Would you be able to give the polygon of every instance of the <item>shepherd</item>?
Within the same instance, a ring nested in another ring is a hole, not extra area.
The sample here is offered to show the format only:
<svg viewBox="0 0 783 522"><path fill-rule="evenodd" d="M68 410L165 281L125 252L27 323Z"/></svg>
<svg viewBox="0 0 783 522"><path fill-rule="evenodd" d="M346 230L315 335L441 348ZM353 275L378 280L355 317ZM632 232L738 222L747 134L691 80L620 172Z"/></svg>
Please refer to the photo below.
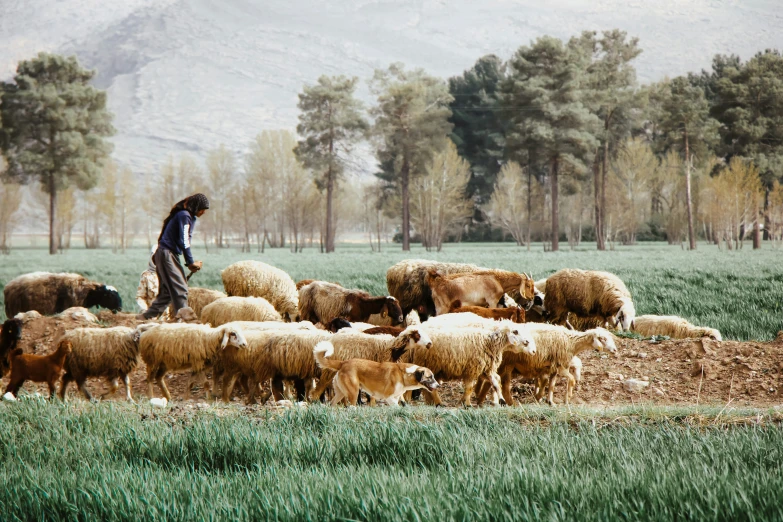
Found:
<svg viewBox="0 0 783 522"><path fill-rule="evenodd" d="M188 306L188 285L184 270L179 259L180 254L184 254L185 263L192 274L202 269L202 261L194 261L191 251L191 239L197 218L202 216L209 207L208 197L198 192L176 203L164 221L158 240L158 247L152 258L161 289L150 307L136 317L146 321L158 317L172 304L172 316L175 316L180 309Z"/></svg>

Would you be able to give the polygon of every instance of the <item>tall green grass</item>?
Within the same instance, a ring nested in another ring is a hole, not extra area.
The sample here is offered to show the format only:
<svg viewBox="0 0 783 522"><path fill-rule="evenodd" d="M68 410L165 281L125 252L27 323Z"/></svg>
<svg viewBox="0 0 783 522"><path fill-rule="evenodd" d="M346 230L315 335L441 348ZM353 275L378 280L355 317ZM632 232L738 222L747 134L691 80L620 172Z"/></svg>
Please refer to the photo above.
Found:
<svg viewBox="0 0 783 522"><path fill-rule="evenodd" d="M345 285L364 289L379 295L386 293L385 273L388 267L404 258L425 258L445 261L470 262L487 266L530 272L537 278L545 277L559 269L567 267L607 270L616 273L626 282L634 297L638 314L674 314L683 316L695 323L716 327L729 339L752 340L770 340L783 328L783 266L780 261L781 252L767 248L760 250L720 251L714 246L699 245L699 250L692 252L661 243L642 244L609 252L598 252L587 246L578 250L544 253L539 245L528 251L508 243L446 245L444 252L427 252L415 245L410 253L401 252L398 245L388 245L382 253L371 253L367 245L341 245L336 253L324 255L311 248L300 254L293 254L284 249L269 249L263 254L244 254L232 249L205 253L199 245L195 245L196 257L204 260L205 268L190 281L195 285L221 289L220 269L236 261L249 258L261 260L286 270L294 279L315 278L338 281ZM108 250L72 250L62 255L52 256L40 249L17 249L7 256L0 256L0 286L20 274L36 270L77 272L113 285L121 291L126 310L135 310L134 296L140 273L147 265L147 251L143 249L130 250L126 255L113 254Z"/></svg>
<svg viewBox="0 0 783 522"><path fill-rule="evenodd" d="M151 414L148 408L78 403L79 412L70 405L28 401L0 406L2 481L0 511L2 520L252 520L263 519L298 520L514 520L537 519L555 520L678 519L720 520L783 519L782 427L692 427L671 417L642 414L635 423L624 425L595 423L540 408L445 412L424 408L388 408L344 410L317 407L280 414L242 415L231 409L188 415Z"/></svg>

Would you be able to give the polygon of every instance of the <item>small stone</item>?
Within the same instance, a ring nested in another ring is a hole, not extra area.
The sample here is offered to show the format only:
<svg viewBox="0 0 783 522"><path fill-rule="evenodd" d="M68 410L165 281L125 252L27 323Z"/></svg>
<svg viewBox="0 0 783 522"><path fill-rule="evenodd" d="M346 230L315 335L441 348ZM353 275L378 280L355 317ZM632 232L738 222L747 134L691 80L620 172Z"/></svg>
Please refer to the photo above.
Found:
<svg viewBox="0 0 783 522"><path fill-rule="evenodd" d="M662 358L657 358L655 362L657 363L661 363L662 362Z"/></svg>
<svg viewBox="0 0 783 522"><path fill-rule="evenodd" d="M643 391L648 385L649 387L649 382L637 379L631 378L624 381L623 384L625 388L628 392L635 393L639 393Z"/></svg>
<svg viewBox="0 0 783 522"><path fill-rule="evenodd" d="M637 355L638 358L642 358L643 359L648 357L647 353L645 352L639 352Z"/></svg>
<svg viewBox="0 0 783 522"><path fill-rule="evenodd" d="M649 376L645 375L641 377L641 380L646 381L648 381L648 383L650 379Z"/></svg>
<svg viewBox="0 0 783 522"><path fill-rule="evenodd" d="M624 380L624 376L622 374L613 372L607 372L607 376L609 379L616 380L620 380L620 381Z"/></svg>
<svg viewBox="0 0 783 522"><path fill-rule="evenodd" d="M662 397L665 396L665 392L660 388L656 387L653 387L652 390L655 395L658 396Z"/></svg>

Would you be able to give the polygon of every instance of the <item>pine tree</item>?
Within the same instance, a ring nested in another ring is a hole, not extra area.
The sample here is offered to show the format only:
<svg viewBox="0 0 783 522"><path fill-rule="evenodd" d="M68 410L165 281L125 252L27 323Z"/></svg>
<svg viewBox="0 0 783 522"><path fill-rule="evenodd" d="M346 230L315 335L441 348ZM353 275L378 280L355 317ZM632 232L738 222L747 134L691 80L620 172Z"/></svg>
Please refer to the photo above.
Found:
<svg viewBox="0 0 783 522"><path fill-rule="evenodd" d="M57 192L73 184L84 190L94 186L101 172L103 163L111 151L111 144L103 139L115 132L111 124L112 115L106 108L106 93L88 85L96 72L83 69L75 57L65 57L41 52L37 57L19 63L14 81L2 85L3 96L0 111L2 118L2 145L9 163L8 176L21 182L38 181L49 196L49 238L50 254L57 254L56 227L56 210Z"/></svg>
<svg viewBox="0 0 783 522"><path fill-rule="evenodd" d="M314 172L318 188L326 191L326 253L334 252L335 230L332 206L337 184L344 172L346 162L349 158L352 145L367 132L368 124L362 116L362 104L353 97L358 78L334 77L321 76L316 85L304 87L303 92L299 96L299 124L296 130L302 138L294 149L299 161Z"/></svg>

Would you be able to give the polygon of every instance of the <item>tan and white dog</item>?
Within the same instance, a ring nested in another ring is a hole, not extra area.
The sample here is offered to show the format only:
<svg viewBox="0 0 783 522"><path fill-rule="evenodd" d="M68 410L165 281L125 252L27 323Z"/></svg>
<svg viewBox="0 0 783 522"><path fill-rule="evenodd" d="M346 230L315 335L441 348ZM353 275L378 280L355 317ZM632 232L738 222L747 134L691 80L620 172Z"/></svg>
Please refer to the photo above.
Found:
<svg viewBox="0 0 783 522"><path fill-rule="evenodd" d="M359 392L363 390L374 399L392 405L397 405L405 391L425 388L431 391L440 386L430 369L415 364L386 362L381 363L364 359L334 360L326 359L335 353L332 343L328 341L321 341L314 347L314 357L319 367L337 371L332 383L335 392L330 404L337 405L345 398L349 404L356 404Z"/></svg>

